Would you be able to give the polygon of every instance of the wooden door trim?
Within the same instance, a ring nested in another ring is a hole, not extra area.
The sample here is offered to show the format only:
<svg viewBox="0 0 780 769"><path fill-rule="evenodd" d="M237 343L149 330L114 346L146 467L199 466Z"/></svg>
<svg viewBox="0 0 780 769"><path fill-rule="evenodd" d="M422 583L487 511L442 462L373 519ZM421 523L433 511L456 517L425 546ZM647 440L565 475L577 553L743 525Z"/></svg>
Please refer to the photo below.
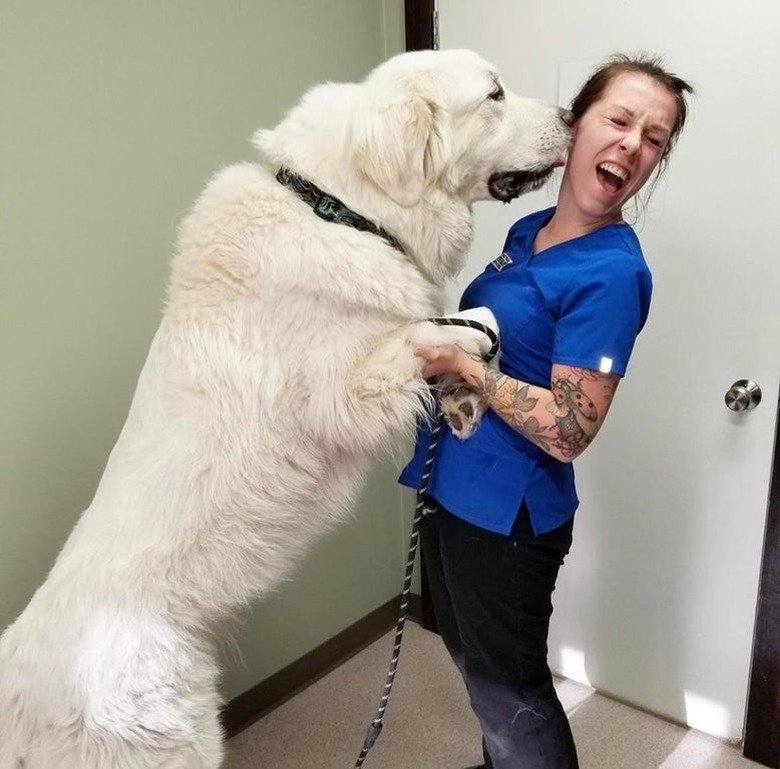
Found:
<svg viewBox="0 0 780 769"><path fill-rule="evenodd" d="M434 45L434 22L435 0L405 0L405 17L406 51L433 49Z"/></svg>
<svg viewBox="0 0 780 769"><path fill-rule="evenodd" d="M435 0L405 0L405 23L406 51L433 49L434 45L434 22ZM421 595L420 610L422 627L433 632L438 632L422 551L420 550L419 561L420 565Z"/></svg>
<svg viewBox="0 0 780 769"><path fill-rule="evenodd" d="M773 468L765 534L765 540L758 599L752 664L745 730L744 756L773 769L780 767L780 412L776 424Z"/></svg>

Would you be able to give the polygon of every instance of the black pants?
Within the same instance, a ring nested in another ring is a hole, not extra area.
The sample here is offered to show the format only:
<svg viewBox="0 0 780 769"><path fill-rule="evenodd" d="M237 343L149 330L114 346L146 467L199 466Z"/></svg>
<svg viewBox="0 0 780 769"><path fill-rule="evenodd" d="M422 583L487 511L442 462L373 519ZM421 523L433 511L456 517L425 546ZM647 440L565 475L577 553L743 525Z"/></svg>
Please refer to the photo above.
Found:
<svg viewBox="0 0 780 769"><path fill-rule="evenodd" d="M442 638L465 680L472 707L482 727L484 759L487 769L577 769L578 763L569 723L556 695L547 661L547 636L552 609L551 598L559 568L571 545L573 519L554 531L535 537L524 505L510 537L495 534L461 520L428 498L427 512L421 524L421 543L436 616Z"/></svg>

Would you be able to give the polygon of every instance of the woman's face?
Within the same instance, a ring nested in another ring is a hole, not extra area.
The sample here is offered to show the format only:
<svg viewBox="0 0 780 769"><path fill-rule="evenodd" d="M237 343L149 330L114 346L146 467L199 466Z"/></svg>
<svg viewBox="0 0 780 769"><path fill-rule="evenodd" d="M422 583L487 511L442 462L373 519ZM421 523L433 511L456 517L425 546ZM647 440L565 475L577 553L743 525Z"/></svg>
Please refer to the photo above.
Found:
<svg viewBox="0 0 780 769"><path fill-rule="evenodd" d="M579 215L589 222L601 224L622 220L622 207L644 185L659 163L676 119L677 111L674 94L650 77L639 73L621 73L610 82L599 100L590 106L577 123L559 195L559 207L571 214Z"/></svg>

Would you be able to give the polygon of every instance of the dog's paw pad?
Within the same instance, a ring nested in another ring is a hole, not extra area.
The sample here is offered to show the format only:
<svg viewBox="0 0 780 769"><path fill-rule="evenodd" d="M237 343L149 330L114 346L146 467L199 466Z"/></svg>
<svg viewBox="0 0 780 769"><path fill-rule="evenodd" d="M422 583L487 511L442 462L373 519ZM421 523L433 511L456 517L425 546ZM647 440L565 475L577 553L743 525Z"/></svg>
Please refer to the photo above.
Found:
<svg viewBox="0 0 780 769"><path fill-rule="evenodd" d="M477 428L486 409L486 403L474 392L466 388L460 388L452 393L442 397L440 405L443 414L454 435L462 440L470 438Z"/></svg>

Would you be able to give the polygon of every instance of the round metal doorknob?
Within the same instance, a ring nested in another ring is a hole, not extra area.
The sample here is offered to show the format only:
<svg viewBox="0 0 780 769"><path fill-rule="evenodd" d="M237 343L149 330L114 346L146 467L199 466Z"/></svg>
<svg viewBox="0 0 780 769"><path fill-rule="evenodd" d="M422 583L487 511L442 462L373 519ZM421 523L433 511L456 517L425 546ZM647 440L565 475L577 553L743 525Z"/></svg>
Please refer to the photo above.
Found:
<svg viewBox="0 0 780 769"><path fill-rule="evenodd" d="M752 409L759 405L762 396L762 392L760 388L755 382L746 379L735 382L725 395L725 402L728 408L734 411L740 411Z"/></svg>

